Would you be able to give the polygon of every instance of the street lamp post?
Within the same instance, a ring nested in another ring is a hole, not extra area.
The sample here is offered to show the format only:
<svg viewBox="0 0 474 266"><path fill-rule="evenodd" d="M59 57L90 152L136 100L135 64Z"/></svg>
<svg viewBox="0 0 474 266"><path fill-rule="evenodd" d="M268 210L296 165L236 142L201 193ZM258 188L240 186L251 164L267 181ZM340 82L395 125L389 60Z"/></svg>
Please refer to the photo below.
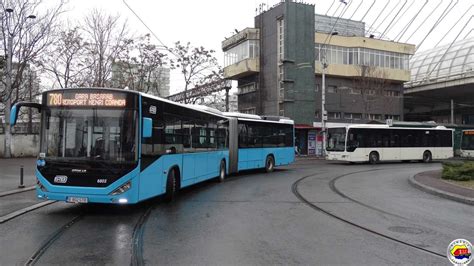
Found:
<svg viewBox="0 0 474 266"><path fill-rule="evenodd" d="M326 155L326 136L327 136L326 132L326 128L327 112L325 108L325 96L326 88L325 84L326 72L327 67L328 67L326 55L327 53L327 48L326 46L330 43L332 36L337 35L338 35L338 31L333 31L330 33L330 37L328 42L327 42L327 38L320 50L321 55L320 58L322 66L322 79L321 86L322 84L321 93L322 91L321 98L321 128L323 140L322 154L324 158Z"/></svg>
<svg viewBox="0 0 474 266"><path fill-rule="evenodd" d="M327 116L325 106L325 90L326 92L325 85L325 76L326 72L327 64L325 61L325 57L324 58L321 62L322 62L322 81L321 86L322 84L321 93L321 122L321 128L323 141L322 146L323 144L322 151L322 156L325 157L326 155L326 124Z"/></svg>
<svg viewBox="0 0 474 266"><path fill-rule="evenodd" d="M8 53L7 57L6 82L5 81L6 89L6 106L4 114L5 114L5 138L4 142L5 154L4 154L6 158L11 158L11 149L12 143L11 126L10 115L12 91L12 69L13 47L13 43L14 31L10 29L11 25L10 24L11 17L14 10L11 8L5 8L6 15L7 33L7 47ZM29 15L26 19L34 19L37 17L34 15Z"/></svg>

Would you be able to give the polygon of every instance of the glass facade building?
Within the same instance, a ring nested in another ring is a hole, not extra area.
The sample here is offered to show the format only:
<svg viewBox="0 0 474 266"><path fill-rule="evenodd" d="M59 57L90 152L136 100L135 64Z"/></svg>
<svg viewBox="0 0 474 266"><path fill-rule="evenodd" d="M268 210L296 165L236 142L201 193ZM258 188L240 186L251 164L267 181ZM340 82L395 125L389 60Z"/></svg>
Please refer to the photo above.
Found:
<svg viewBox="0 0 474 266"><path fill-rule="evenodd" d="M315 49L316 61L322 61L326 56L326 63L331 64L357 65L361 65L394 69L409 70L409 55L400 53L357 47L344 47L332 45L328 45L316 44Z"/></svg>
<svg viewBox="0 0 474 266"><path fill-rule="evenodd" d="M224 52L224 67L235 64L243 60L251 58L258 58L259 54L259 40L247 40L229 49Z"/></svg>

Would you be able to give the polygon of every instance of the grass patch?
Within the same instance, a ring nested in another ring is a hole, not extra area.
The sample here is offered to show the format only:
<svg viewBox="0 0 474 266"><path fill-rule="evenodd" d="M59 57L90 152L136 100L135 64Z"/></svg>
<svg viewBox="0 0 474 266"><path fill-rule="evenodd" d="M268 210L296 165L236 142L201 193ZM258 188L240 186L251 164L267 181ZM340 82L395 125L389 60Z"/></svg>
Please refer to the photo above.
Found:
<svg viewBox="0 0 474 266"><path fill-rule="evenodd" d="M464 181L447 180L443 181L454 185L455 185L470 189L474 190L474 180Z"/></svg>
<svg viewBox="0 0 474 266"><path fill-rule="evenodd" d="M465 161L467 162L459 163L447 162L443 164L442 178L445 179L459 181L465 181L474 180L474 162L470 161Z"/></svg>

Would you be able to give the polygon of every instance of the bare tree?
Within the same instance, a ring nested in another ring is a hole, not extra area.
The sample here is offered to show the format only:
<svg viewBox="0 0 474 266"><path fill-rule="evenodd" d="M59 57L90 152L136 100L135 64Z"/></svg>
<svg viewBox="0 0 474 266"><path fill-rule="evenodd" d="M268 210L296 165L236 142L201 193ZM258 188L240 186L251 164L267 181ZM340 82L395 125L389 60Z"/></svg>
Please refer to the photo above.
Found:
<svg viewBox="0 0 474 266"><path fill-rule="evenodd" d="M391 97L387 97L386 90L390 84L387 74L383 69L370 66L359 65L355 66L357 70L357 76L353 78L353 89L357 90L357 93L360 93L363 105L363 111L364 109L363 117L367 119L370 112L378 107L387 111L384 109L385 105L390 103L394 99Z"/></svg>
<svg viewBox="0 0 474 266"><path fill-rule="evenodd" d="M5 11L0 14L1 32L1 39L4 57L7 62L7 68L5 77L2 81L3 85L0 89L0 102L5 103L5 106L0 106L5 117L5 157L11 157L10 109L11 105L22 99L20 90L21 86L24 81L24 72L34 64L38 58L50 44L52 40L52 34L55 30L57 25L59 15L63 12L64 0L59 0L54 7L46 10L42 7L44 1L38 0L2 0L0 4L1 9ZM45 10L40 13L39 10Z"/></svg>
<svg viewBox="0 0 474 266"><path fill-rule="evenodd" d="M218 62L214 55L215 51L213 50L208 50L203 47L192 47L189 41L186 45L182 45L179 40L171 50L176 57L176 61L171 61L171 66L180 70L183 76L185 82L184 93L184 103L188 102L186 95L187 91L190 87L190 85L195 85L193 86L201 85L208 79L214 76L218 75L219 69Z"/></svg>
<svg viewBox="0 0 474 266"><path fill-rule="evenodd" d="M57 35L54 42L45 54L42 61L40 63L44 71L50 75L53 80L62 88L84 86L89 78L84 74L90 66L86 64L85 51L89 45L83 38L80 29L76 27L65 29L60 31Z"/></svg>
<svg viewBox="0 0 474 266"><path fill-rule="evenodd" d="M126 51L120 61L116 61L114 64L121 73L115 74L120 76L114 78L114 79L119 87L128 87L133 90L149 93L157 96L161 96L159 90L162 80L160 79L162 75L161 71L165 70L161 68L168 66L168 59L166 55L160 51L160 47L151 43L150 34L146 34L126 47Z"/></svg>
<svg viewBox="0 0 474 266"><path fill-rule="evenodd" d="M105 14L103 10L94 9L85 19L85 24L83 28L86 34L85 38L87 39L90 44L86 50L87 52L87 59L86 64L89 65L89 77L93 77L89 86L98 87L105 87L109 81L112 70L112 63L119 59L122 53L126 50L126 46L130 44L131 40L128 36L127 25L126 21L121 22L119 15L114 16Z"/></svg>

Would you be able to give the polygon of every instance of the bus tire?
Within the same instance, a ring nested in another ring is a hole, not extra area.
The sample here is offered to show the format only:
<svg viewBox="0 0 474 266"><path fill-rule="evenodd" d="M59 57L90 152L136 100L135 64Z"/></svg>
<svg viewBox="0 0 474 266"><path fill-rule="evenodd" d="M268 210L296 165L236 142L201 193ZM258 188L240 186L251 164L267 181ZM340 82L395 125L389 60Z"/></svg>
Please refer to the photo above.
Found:
<svg viewBox="0 0 474 266"><path fill-rule="evenodd" d="M168 173L166 187L165 197L164 198L166 202L172 202L176 197L178 188L177 187L178 185L176 171L173 167L173 169L170 169Z"/></svg>
<svg viewBox="0 0 474 266"><path fill-rule="evenodd" d="M375 151L374 151L369 154L369 163L372 164L376 164L379 162L380 156L379 158L379 153Z"/></svg>
<svg viewBox="0 0 474 266"><path fill-rule="evenodd" d="M273 155L269 155L266 157L265 164L265 172L269 173L274 171L275 163L275 161Z"/></svg>
<svg viewBox="0 0 474 266"><path fill-rule="evenodd" d="M226 175L226 164L225 160L221 160L219 171L218 180L218 182L224 182Z"/></svg>
<svg viewBox="0 0 474 266"><path fill-rule="evenodd" d="M430 151L425 151L423 154L423 161L424 163L428 163L432 161L432 155Z"/></svg>

